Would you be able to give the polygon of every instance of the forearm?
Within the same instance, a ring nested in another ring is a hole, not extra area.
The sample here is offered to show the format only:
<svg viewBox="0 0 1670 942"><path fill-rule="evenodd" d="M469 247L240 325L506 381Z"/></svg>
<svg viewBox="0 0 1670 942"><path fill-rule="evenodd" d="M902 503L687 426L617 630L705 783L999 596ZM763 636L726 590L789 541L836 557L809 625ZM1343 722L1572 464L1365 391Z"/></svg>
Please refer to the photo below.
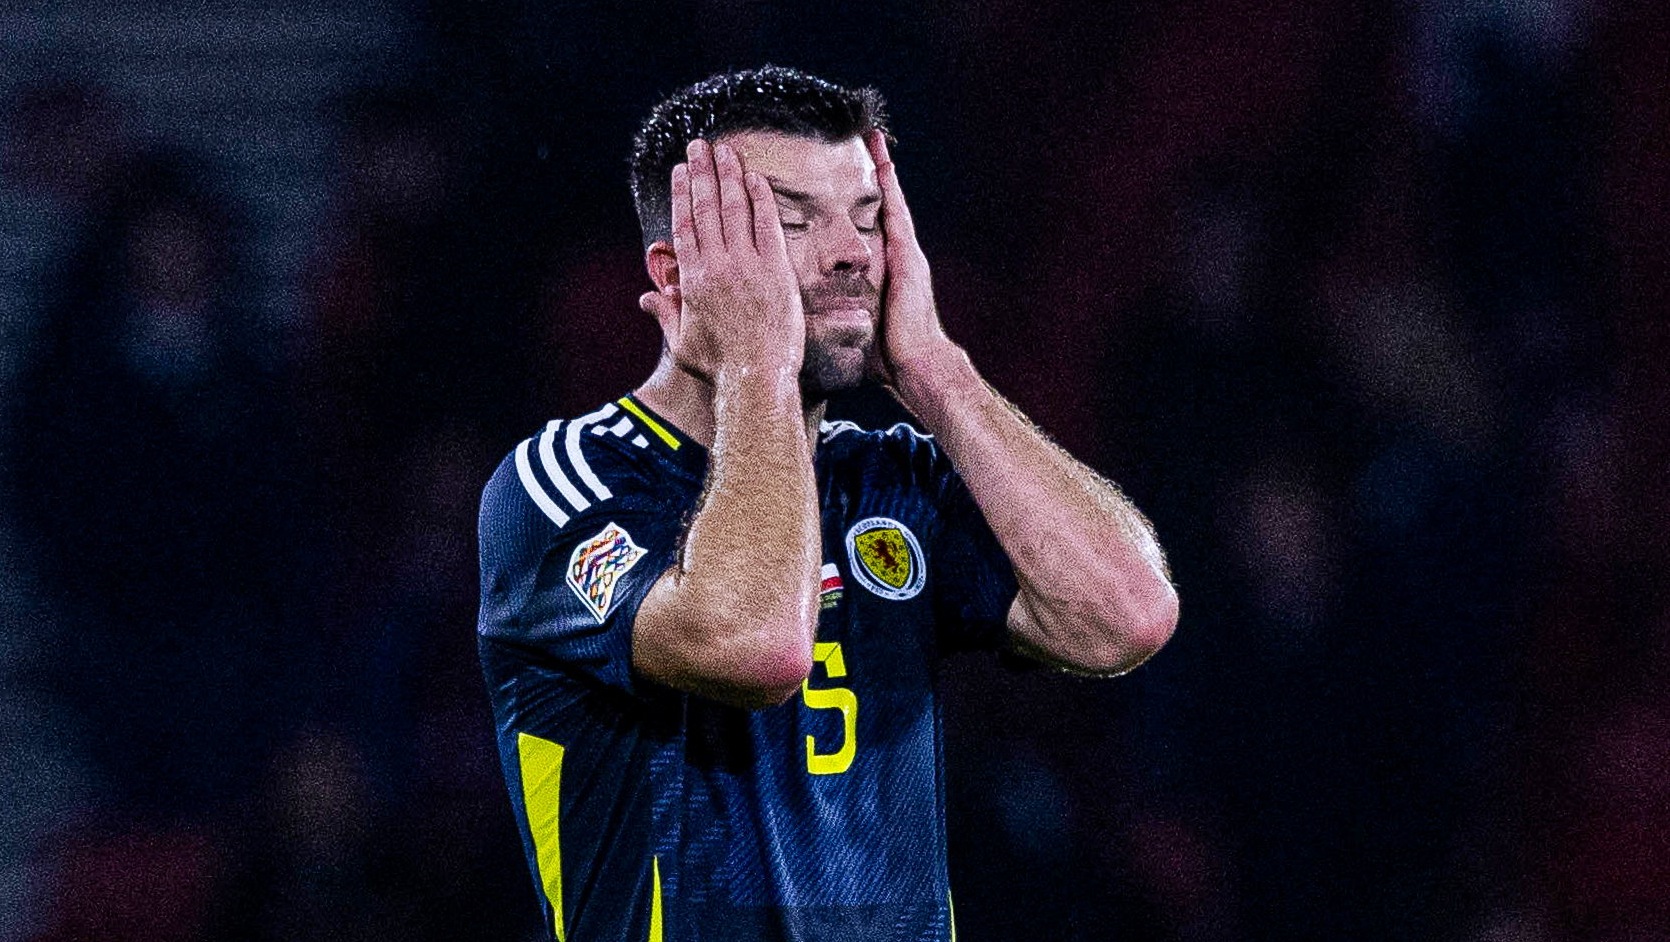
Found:
<svg viewBox="0 0 1670 942"><path fill-rule="evenodd" d="M720 372L715 378L714 405L715 430L705 492L689 527L675 578L694 665L707 676L778 691L794 688L810 668L815 621L820 532L810 451L798 385L791 371L740 370Z"/></svg>
<svg viewBox="0 0 1670 942"><path fill-rule="evenodd" d="M1163 644L1176 622L1177 602L1153 528L1116 487L1052 443L984 382L959 348L947 346L899 371L899 398L937 439L968 486L983 515L1011 559L1021 588L1020 619L1010 619L1023 645L1078 669L1115 674L1134 666Z"/></svg>

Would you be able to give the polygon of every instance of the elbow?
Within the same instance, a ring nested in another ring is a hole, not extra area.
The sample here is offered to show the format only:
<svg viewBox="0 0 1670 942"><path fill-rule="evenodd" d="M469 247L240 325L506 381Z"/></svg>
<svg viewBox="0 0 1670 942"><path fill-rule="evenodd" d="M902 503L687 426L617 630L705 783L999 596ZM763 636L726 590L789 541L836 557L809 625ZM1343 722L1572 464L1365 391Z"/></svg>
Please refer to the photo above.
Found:
<svg viewBox="0 0 1670 942"><path fill-rule="evenodd" d="M810 674L813 664L811 642L802 640L810 637L810 633L794 635L792 630L766 632L766 640L750 646L751 650L731 654L725 658L726 664L716 665L727 693L719 698L743 709L758 710L780 705L797 693Z"/></svg>
<svg viewBox="0 0 1670 942"><path fill-rule="evenodd" d="M721 663L715 664L737 695L729 701L746 709L761 709L782 704L800 690L813 668L813 650L818 618L815 598L808 592L806 597L767 615L759 614L759 608L748 606L756 613L751 617L734 617L727 622L733 625L749 625L746 630L727 633L727 644L714 648ZM727 624L723 619L713 624Z"/></svg>
<svg viewBox="0 0 1670 942"><path fill-rule="evenodd" d="M1102 626L1097 643L1087 644L1081 668L1096 674L1117 675L1130 671L1156 654L1171 639L1179 619L1179 600L1174 588L1167 582L1161 582L1158 588L1138 600L1129 600L1111 610L1098 613L1094 620Z"/></svg>
<svg viewBox="0 0 1670 942"><path fill-rule="evenodd" d="M1132 647L1141 654L1140 660L1147 660L1169 641L1175 630L1180 616L1180 601L1174 588L1166 581L1155 598L1143 606L1139 614L1133 618L1129 630Z"/></svg>
<svg viewBox="0 0 1670 942"><path fill-rule="evenodd" d="M660 587L668 593L647 599L632 632L633 665L644 677L671 688L744 709L763 709L783 703L799 689L811 672L817 617L816 598L810 587L801 596L776 599L688 591L674 598L674 581L665 578Z"/></svg>
<svg viewBox="0 0 1670 942"><path fill-rule="evenodd" d="M759 710L782 704L796 693L810 674L813 664L812 640L814 626L803 619L790 616L781 619L757 622L747 630L738 631L736 620L708 622L731 626L722 639L712 638L702 645L689 667L690 683L683 686L689 691L742 709Z"/></svg>

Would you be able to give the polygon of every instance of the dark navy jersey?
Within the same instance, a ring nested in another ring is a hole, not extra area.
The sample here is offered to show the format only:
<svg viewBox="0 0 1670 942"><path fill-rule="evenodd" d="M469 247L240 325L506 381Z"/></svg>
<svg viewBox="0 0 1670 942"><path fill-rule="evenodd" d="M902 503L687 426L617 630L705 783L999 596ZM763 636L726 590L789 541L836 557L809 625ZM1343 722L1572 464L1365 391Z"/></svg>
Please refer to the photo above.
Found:
<svg viewBox="0 0 1670 942"><path fill-rule="evenodd" d="M847 423L824 424L815 456L824 563L814 667L801 692L782 705L751 712L673 690L637 674L631 664L632 620L654 581L673 565L705 480L707 452L630 396L573 421L554 421L515 448L488 484L482 501L479 645L509 791L549 930L566 942L747 942L801 940L943 942L953 937L947 868L940 720L933 685L936 661L955 650L1000 648L1017 586L1011 565L949 461L933 440L905 426L870 432Z"/></svg>

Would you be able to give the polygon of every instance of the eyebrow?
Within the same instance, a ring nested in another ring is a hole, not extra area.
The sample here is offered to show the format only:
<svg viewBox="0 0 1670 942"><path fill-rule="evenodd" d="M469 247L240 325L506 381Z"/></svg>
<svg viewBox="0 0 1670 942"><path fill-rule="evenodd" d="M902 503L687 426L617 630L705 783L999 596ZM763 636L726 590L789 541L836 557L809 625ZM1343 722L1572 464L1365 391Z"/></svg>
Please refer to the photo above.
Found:
<svg viewBox="0 0 1670 942"><path fill-rule="evenodd" d="M792 202L807 203L815 202L810 194L787 187L774 178L767 177L767 181L770 187L775 194ZM883 198L879 191L873 191L860 197L855 203L855 207L864 208L881 202Z"/></svg>

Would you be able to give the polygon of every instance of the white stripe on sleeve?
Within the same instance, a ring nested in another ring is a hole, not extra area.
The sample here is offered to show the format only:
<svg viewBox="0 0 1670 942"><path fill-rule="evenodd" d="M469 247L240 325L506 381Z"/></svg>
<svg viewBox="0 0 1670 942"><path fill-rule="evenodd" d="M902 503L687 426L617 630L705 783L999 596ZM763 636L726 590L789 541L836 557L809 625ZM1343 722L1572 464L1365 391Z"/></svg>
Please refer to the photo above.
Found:
<svg viewBox="0 0 1670 942"><path fill-rule="evenodd" d="M584 496L572 482L560 465L554 451L554 441L562 420L552 420L547 426L540 439L539 452L542 467L562 495L573 507L576 512L583 512L591 506L590 500Z"/></svg>
<svg viewBox="0 0 1670 942"><path fill-rule="evenodd" d="M574 469L581 479L600 501L612 498L612 493L592 471L582 452L580 436L586 427L613 416L619 409L614 403L608 403L600 409L581 418L570 422L566 434L566 452Z"/></svg>
<svg viewBox="0 0 1670 942"><path fill-rule="evenodd" d="M515 452L515 462L519 478L525 490L541 511L559 527L566 525L570 517L551 500L534 476L529 457L529 446L531 439L521 441Z"/></svg>

